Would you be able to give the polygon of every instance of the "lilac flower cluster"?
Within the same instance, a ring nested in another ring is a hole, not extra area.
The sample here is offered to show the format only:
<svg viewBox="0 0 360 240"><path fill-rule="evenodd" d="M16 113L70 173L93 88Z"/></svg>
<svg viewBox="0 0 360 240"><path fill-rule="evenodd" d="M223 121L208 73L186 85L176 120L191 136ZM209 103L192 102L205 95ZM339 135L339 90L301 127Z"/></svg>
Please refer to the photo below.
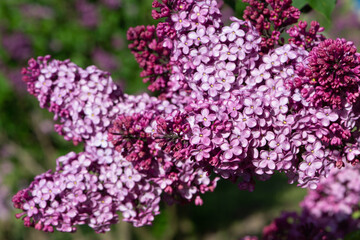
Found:
<svg viewBox="0 0 360 240"><path fill-rule="evenodd" d="M346 104L354 104L356 103L360 93L359 81L360 73L360 55L352 42L349 42L344 39L338 39L334 40L330 39L326 39L313 48L309 55L308 62L303 80L304 85L303 97L315 105L320 107L325 106L332 106L332 108L344 108Z"/></svg>
<svg viewBox="0 0 360 240"><path fill-rule="evenodd" d="M60 124L55 125L55 130L67 140L71 140L75 143L81 142L95 136L98 132L102 132L110 125L110 121L114 114L111 111L114 105L119 101L118 97L122 95L121 91L118 86L113 83L111 78L107 72L101 71L94 66L90 66L85 71L69 61L60 61L54 60L49 62L50 56L39 57L37 61L32 58L29 62L29 67L23 70L23 79L27 84L28 92L37 97L40 103L40 107L47 109L55 114L54 119L60 119Z"/></svg>
<svg viewBox="0 0 360 240"><path fill-rule="evenodd" d="M190 144L192 155L196 161L209 165L216 174L234 181L240 179L239 187L252 190L254 178L266 179L276 171L287 173L291 182L297 181L303 187L315 188L320 176L324 176L335 166L342 167L345 162L350 161L356 163L355 158L358 154L357 133L351 133L356 117L348 117L349 110L338 111L330 108L318 108L304 99L302 75L306 67L311 64L311 55L301 47L287 44L272 50L266 55L261 54L261 38L254 28L247 22L232 18L233 22L230 26L221 27L218 19L219 13L214 10L212 14L206 14L207 18L191 20L192 13L197 9L208 9L209 5L204 1L190 5L172 16L178 36L173 42L172 69L169 97L174 103L186 105L186 110L191 129ZM340 150L337 146L348 144ZM351 147L351 154L347 154Z"/></svg>
<svg viewBox="0 0 360 240"><path fill-rule="evenodd" d="M318 240L343 239L347 234L360 228L360 223L359 219L353 216L353 212L359 211L360 191L359 185L360 177L360 170L358 166L347 166L341 170L335 169L332 170L327 178L322 179L317 189L310 191L301 204L302 210L301 215L294 212L284 212L281 216L277 218L269 225L263 229L263 240L288 239L307 239ZM243 240L249 239L256 240L259 238L249 236Z"/></svg>
<svg viewBox="0 0 360 240"><path fill-rule="evenodd" d="M143 70L140 76L145 78L142 81L151 83L148 88L152 91L160 90L164 91L167 85L169 68L169 59L170 51L164 44L164 36L174 36L173 32L168 23L159 23L157 27L153 26L138 26L134 28L130 28L127 33L127 39L133 42L129 46L129 47L139 65Z"/></svg>
<svg viewBox="0 0 360 240"><path fill-rule="evenodd" d="M237 183L240 189L254 190L256 179L266 180L278 171L288 174L290 183L298 182L299 186L316 189L321 179L329 174L332 169L358 164L360 132L353 128L358 125L358 104L354 102L357 93L347 94L348 88L356 84L359 65L356 49L349 43L327 40L319 44L325 49L315 47L310 53L295 40L280 47L264 49L264 38L251 23L232 17L230 26L223 26L217 1L213 0L154 1L153 18L166 18L165 22L146 27L142 26L129 30L130 47L143 71L142 76L147 76L152 90L160 90L160 97L150 97L146 94L131 96L122 93L107 74L92 66L84 70L69 61L50 61L48 56L29 61L29 67L23 71L29 92L38 98L40 105L55 113L55 119L61 118L56 130L68 140L85 143L85 151L79 154L71 153L58 159L56 171L42 174L26 189L19 192L13 199L15 206L24 211L18 216L23 218L25 224L46 231L75 231L75 225L88 224L98 232L108 231L111 224L117 221L116 211L121 211L125 220L139 226L151 223L155 215L159 213L159 202L161 197L168 202L194 202L198 205L202 204L201 194L214 189L219 176ZM278 8L284 8L283 20L272 19L278 27L288 25L296 20L298 11L289 6L290 1L275 2L268 0L274 11L272 18L280 18ZM321 94L322 88L331 88L335 77L338 82L333 93L339 95L342 103L346 97L351 98L341 109L335 108L337 101L322 105L318 103L316 96ZM49 195L43 188L49 181L57 192ZM338 56L333 50L342 49L343 56ZM313 75L316 83L307 81ZM337 62L333 68L328 67L333 62ZM309 43L314 44L317 40L312 39Z"/></svg>
<svg viewBox="0 0 360 240"><path fill-rule="evenodd" d="M310 27L307 31L307 27L308 25L306 21L299 21L298 25L295 25L290 28L287 32L291 38L288 39L289 43L292 43L304 48L309 51L310 51L322 41L326 39L325 38L322 34L319 34L324 31L324 28L319 26L321 25L318 22L314 21L311 22Z"/></svg>
<svg viewBox="0 0 360 240"><path fill-rule="evenodd" d="M61 124L56 126L56 130L68 140L85 142L85 152L77 154L73 152L57 159L57 167L55 173L50 171L35 178L28 188L21 191L12 198L15 207L24 210L16 217L22 217L26 226L31 226L44 231L51 231L55 228L60 231L76 231L75 225L86 224L92 227L98 232L108 231L110 225L118 221L117 211L121 211L125 221L131 222L136 226L148 224L153 220L153 215L158 213L159 194L161 190L157 185L153 186L113 149L111 144L107 140L107 134L106 130L117 113L128 110L133 102L146 102L146 97L141 100L129 97L127 108L123 100L128 96L122 94L106 72L103 72L92 66L84 70L68 61L49 60L48 56L30 60L28 69L24 70L24 79L27 83L29 92L36 96L40 102L40 105L55 113L55 118L60 117Z"/></svg>
<svg viewBox="0 0 360 240"><path fill-rule="evenodd" d="M244 13L243 18L248 21L252 23L261 35L262 39L261 46L263 52L267 52L271 49L280 44L281 46L284 42L284 39L280 37L283 31L289 26L297 22L300 16L300 11L292 5L292 0L284 0L280 1L274 0L242 0L250 5L246 7Z"/></svg>
<svg viewBox="0 0 360 240"><path fill-rule="evenodd" d="M147 179L150 179L158 184L164 191L164 200L169 203L178 202L186 202L195 201L195 205L202 205L202 201L200 195L208 191L213 191L216 186L217 178L211 181L209 171L202 165L190 158L189 135L190 126L185 120L186 118L180 114L173 113L163 115L159 109L161 105L155 110L149 112L149 107L143 114L137 113L130 116L126 114L119 115L110 129L109 139L114 145L116 151L117 151L140 172L145 174ZM167 110L175 106L167 105Z"/></svg>
<svg viewBox="0 0 360 240"><path fill-rule="evenodd" d="M174 124L179 123L176 116L170 117L176 108L167 101L162 101L144 94L139 96L124 96L108 75L92 66L84 70L69 61L50 60L48 56L30 60L28 68L24 70L24 79L28 85L28 90L39 99L41 105L60 117L61 124L55 127L68 140L85 142L85 151L78 154L73 152L57 159L57 167L55 172L50 171L35 178L28 188L21 191L13 197L14 206L22 210L17 216L23 219L25 226L31 226L44 231L51 231L55 228L59 231L71 232L76 230L76 225L87 224L98 232L108 231L110 225L118 221L117 211L122 212L124 221L132 222L134 226L142 226L151 223L159 210L160 195L169 202L180 201L193 201L197 204L203 204L199 194L215 189L217 179L211 181L206 169L190 160L174 163L172 157L176 156L178 147L176 142L169 151L168 137L155 142L149 146L136 139L134 147L128 141L123 153L118 144L113 145L110 141L116 143L122 140L108 139L108 130L113 134L117 131L129 131L132 140L141 126L145 132L153 134L153 130L172 132L177 126L171 125L171 131L160 128L174 117ZM152 112L158 118L149 125L144 119ZM145 165L152 158L156 160L156 164ZM144 154L151 148L151 156ZM110 129L110 122L116 118L116 120ZM146 149L138 151L140 145ZM58 94L68 87L68 91ZM133 129L131 120L135 121ZM124 129L119 125L124 124ZM149 130L150 125L154 129Z"/></svg>
<svg viewBox="0 0 360 240"><path fill-rule="evenodd" d="M95 148L87 147L86 152L77 154L72 152L57 159L57 167L55 173L50 171L36 177L27 189L22 190L13 197L14 207L24 210L16 216L22 217L25 226L31 226L43 231L52 231L55 227L58 231L71 232L76 230L75 225L87 224L98 232L110 231L110 225L118 222L117 211L121 211L125 221L131 222L136 226L148 225L153 219L153 215L159 213L160 189L156 188L146 181L142 177L130 164L118 155L111 153L109 148Z"/></svg>
<svg viewBox="0 0 360 240"><path fill-rule="evenodd" d="M117 215L114 214L115 209L113 199L109 196L98 191L97 176L90 173L88 167L92 164L93 160L88 154L76 154L72 152L62 157L57 160L57 168L55 173L48 172L36 177L27 190L21 191L13 197L15 207L25 210L16 217L21 217L27 215L23 218L25 227L34 225L36 229L47 231L53 231L53 226L60 231L70 232L74 230L73 225L87 223L97 229L106 228L109 224L117 221Z"/></svg>

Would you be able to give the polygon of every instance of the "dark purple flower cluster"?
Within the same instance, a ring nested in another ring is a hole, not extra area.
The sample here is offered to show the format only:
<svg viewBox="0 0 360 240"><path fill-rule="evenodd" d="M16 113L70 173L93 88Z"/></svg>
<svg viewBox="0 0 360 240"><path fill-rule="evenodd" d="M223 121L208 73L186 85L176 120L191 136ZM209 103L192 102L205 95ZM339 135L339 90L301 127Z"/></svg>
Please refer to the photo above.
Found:
<svg viewBox="0 0 360 240"><path fill-rule="evenodd" d="M189 132L190 128L185 117L180 116L170 117L174 122L166 121L162 116L155 116L155 112L147 112L144 114L135 114L131 116L119 115L110 129L109 141L111 141L114 145L116 150L122 154L128 162L132 162L136 169L143 170L149 170L154 168L153 160L157 159L161 162L164 161L164 153L169 154L173 157L178 156L185 157L189 155L189 151L185 152L189 144L185 136Z"/></svg>
<svg viewBox="0 0 360 240"><path fill-rule="evenodd" d="M292 0L284 0L280 1L276 0L242 0L250 5L246 7L244 13L243 18L251 23L258 31L261 35L262 39L261 46L263 52L267 52L271 49L278 45L282 45L285 41L280 36L285 29L289 26L297 22L300 16L300 11L296 8L292 6Z"/></svg>
<svg viewBox="0 0 360 240"><path fill-rule="evenodd" d="M308 25L306 21L301 21L296 25L292 26L287 32L291 38L288 39L289 43L292 43L300 47L304 48L308 51L310 51L322 41L326 39L325 38L322 34L318 34L324 31L324 28L319 26L321 25L318 22L314 21L311 22L310 27L307 31L307 27Z"/></svg>
<svg viewBox="0 0 360 240"><path fill-rule="evenodd" d="M168 23L163 23L156 26L138 26L134 28L130 28L127 33L127 39L133 42L129 46L129 47L139 65L143 70L140 75L143 79L144 82L149 82L151 83L148 88L152 91L160 90L164 91L167 85L169 74L170 65L169 64L169 59L170 51L164 44L164 37L167 33L169 37L175 35L174 30L170 27Z"/></svg>
<svg viewBox="0 0 360 240"><path fill-rule="evenodd" d="M213 181L210 180L208 171L200 164L190 158L190 153L191 149L189 141L190 128L189 124L186 120L186 116L176 114L176 110L171 114L160 115L161 110L151 111L147 110L144 114L134 114L130 116L123 115L119 115L110 129L109 140L113 143L116 150L140 172L146 174L147 178L157 182L165 192L165 200L170 203L175 201L186 202L194 200L196 204L203 204L199 194L209 191L213 191L216 185L217 178ZM166 106L169 108L175 106Z"/></svg>
<svg viewBox="0 0 360 240"><path fill-rule="evenodd" d="M166 18L171 17L172 12L177 12L187 8L190 2L191 4L192 0L189 1L185 0L154 0L152 4L153 9L152 12L152 17L155 19Z"/></svg>
<svg viewBox="0 0 360 240"><path fill-rule="evenodd" d="M56 125L56 130L68 140L85 142L85 152L77 154L72 153L57 160L57 170L38 176L28 189L19 192L13 199L15 206L23 210L22 217L26 225L49 231L55 228L61 231L74 231L77 224L88 224L99 232L109 231L109 225L117 221L116 211L121 211L125 220L139 226L151 223L155 215L159 213L159 202L161 197L169 203L194 201L198 205L202 204L201 194L215 189L218 176L238 183L240 189L254 190L256 179L266 180L278 171L286 173L291 183L298 182L299 186L322 190L320 180L335 169L357 164L360 152L360 132L354 130L359 118L355 90L349 88L357 84L358 56L352 44L337 40L326 40L309 52L296 42L275 48L271 46L264 52L264 39L251 23L232 17L230 26L223 26L217 0L156 1L152 5L159 10L152 12L155 18L167 17L166 21L157 25L130 29L127 37L134 42L129 45L143 70L142 76L149 76L150 90L161 90L161 97L151 97L146 94L131 96L122 93L107 74L92 66L84 70L69 61L49 61L49 56L29 61L29 67L23 71L29 92L37 97L41 106L55 113L55 118L60 118L60 125ZM289 6L290 1L266 1L273 9L269 14L277 27L286 26L296 21L298 11ZM342 109L334 107L334 101L327 105L318 104L321 88L333 88L335 93L342 92L341 99L349 99ZM56 186L57 192L52 194L42 190L48 182Z"/></svg>
<svg viewBox="0 0 360 240"><path fill-rule="evenodd" d="M349 42L344 39L338 39L334 40L330 39L326 39L311 50L308 59L307 58L308 63L305 68L305 75L303 79L304 89L302 92L304 97L318 107L330 106L333 108L344 108L346 104L350 105L356 103L360 93L360 87L359 83L360 79L360 55L352 42Z"/></svg>

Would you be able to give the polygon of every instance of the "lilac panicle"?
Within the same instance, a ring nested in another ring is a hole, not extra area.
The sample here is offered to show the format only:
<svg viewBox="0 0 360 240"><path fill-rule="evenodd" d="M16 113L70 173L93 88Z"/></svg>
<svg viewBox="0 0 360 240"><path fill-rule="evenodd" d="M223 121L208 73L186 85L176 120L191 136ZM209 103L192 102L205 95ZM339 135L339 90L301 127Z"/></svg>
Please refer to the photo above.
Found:
<svg viewBox="0 0 360 240"><path fill-rule="evenodd" d="M69 61L50 60L50 55L36 59L29 60L29 66L23 69L23 80L27 83L28 92L36 97L40 103L40 107L45 108L54 113L54 119L59 120L60 124L55 124L55 130L67 140L72 140L75 144L91 138L98 132L102 132L110 125L110 121L113 116L112 109L122 95L120 88L113 83L109 73L101 71L94 66L91 66L86 69L82 69Z"/></svg>
<svg viewBox="0 0 360 240"><path fill-rule="evenodd" d="M121 90L113 83L108 73L103 72L92 66L84 70L69 61L52 61L48 63L49 57L39 57L37 61L29 60L29 67L23 71L24 79L27 83L29 92L37 97L41 106L46 108L55 113L55 117L60 119L60 134L65 135L65 139L76 141L83 141L85 145L85 152L79 154L71 153L58 159L55 173L50 171L35 178L28 188L21 191L13 198L14 206L24 211L16 216L23 218L25 226L31 226L44 231L52 231L56 229L60 231L72 232L76 230L76 225L87 224L98 232L110 231L110 225L118 221L117 212L121 211L124 221L132 222L134 226L141 226L152 223L155 215L159 213L159 203L162 190L158 183L153 183L136 170L132 165L113 149L107 138L107 130L115 116L124 112L139 111L151 100L146 94L137 98L122 94Z"/></svg>
<svg viewBox="0 0 360 240"><path fill-rule="evenodd" d="M327 107L320 108L312 102L309 103L304 94L303 75L309 73L316 74L310 67L317 62L306 49L293 43L284 45L263 54L261 37L252 24L232 17L230 26L222 26L217 10L208 15L206 19L189 18L190 24L181 24L176 28L177 36L172 42L172 55L170 60L172 67L167 98L175 104L186 105L187 118L191 129L189 136L192 155L194 159L206 165L210 164L214 172L222 177L240 181L238 186L252 188L253 178L265 179L277 171L288 173L291 182L297 181L301 187L316 188L319 179L335 167L341 168L348 162L357 164L358 148L358 132L351 132L357 118L355 114L357 107L349 106L340 110ZM175 24L184 22L179 16L191 15L201 9L208 9L212 1L200 1L178 11L171 21ZM357 70L357 64L351 47L344 51L352 57L344 56L343 65L352 63L354 74ZM311 31L320 30L313 24ZM353 79L357 79L356 75L349 73ZM331 70L324 67L322 73ZM295 22L295 9L292 21ZM345 146L339 151L339 145ZM311 41L318 41L320 38Z"/></svg>
<svg viewBox="0 0 360 240"><path fill-rule="evenodd" d="M266 53L270 50L279 45L284 45L284 39L280 37L281 34L287 27L292 25L297 22L300 16L300 11L292 5L292 0L282 0L284 1L270 0L263 1L255 0L242 0L250 5L246 7L244 13L243 18L251 23L257 30L261 35L262 40L261 44L262 52Z"/></svg>
<svg viewBox="0 0 360 240"><path fill-rule="evenodd" d="M74 232L77 225L87 224L97 232L110 231L110 225L118 222L118 211L122 212L124 220L131 222L136 226L148 225L153 219L153 215L159 213L160 189L150 185L129 163L119 156L113 155L113 164L100 164L100 157L94 152L89 151L78 154L72 152L57 159L57 167L55 172L49 171L36 177L27 189L22 190L13 197L13 202L15 207L24 211L16 216L23 219L25 225L33 227L39 230L52 232L54 229L65 232ZM132 185L129 181L136 183Z"/></svg>
<svg viewBox="0 0 360 240"><path fill-rule="evenodd" d="M85 143L85 151L79 154L71 153L58 159L55 172L50 171L35 178L33 183L13 197L14 206L23 211L16 216L23 219L24 225L45 231L57 231L74 232L77 225L87 224L98 232L110 231L110 225L118 221L117 212L122 212L123 220L130 222L135 226L143 226L151 223L159 212L159 205L161 193L166 202L193 201L197 204L203 204L199 194L214 190L217 179L211 180L207 170L202 166L190 160L182 161L189 150L187 144L182 142L173 132L183 135L189 128L180 115L174 114L176 107L168 102L147 95L131 96L122 93L112 81L109 75L90 66L84 71L69 61L48 61L49 57L40 58L36 61L30 59L28 68L24 70L24 79L27 83L29 92L36 96L42 106L55 113L68 129L70 135L82 127L92 131L87 136L82 132L78 139ZM126 122L128 118L133 119L135 131L125 128L130 131L130 139L136 136L139 126L142 133L149 132L148 123L156 130L154 135L145 135L152 146L145 146L139 139L132 147L127 141L121 149L119 142L124 139L111 139L112 135L124 130L119 123L124 116L126 126L132 122ZM61 92L62 88L69 89L60 96L54 93ZM68 109L67 114L62 114L63 108ZM148 157L157 161L147 162ZM150 156L146 151L151 151L154 156ZM44 82L49 85L44 88ZM169 138L175 141L169 143ZM172 162L174 157L178 162ZM149 117L148 121L143 117Z"/></svg>
<svg viewBox="0 0 360 240"><path fill-rule="evenodd" d="M248 189L252 188L252 177L257 176L265 178L277 171L296 171L300 156L296 157L296 147L291 139L295 132L301 131L295 123L295 118L305 117L306 112L289 114L289 106L298 104L290 99L292 93L289 87L296 75L294 67L308 55L305 51L292 45L286 45L260 57L261 45L261 37L250 23L232 18L233 23L229 26L222 27L219 21L219 17L215 11L215 15L209 15L206 22L202 24L198 20L194 20L189 26L183 26L177 30L178 40L173 41L173 56L170 60L174 63L170 80L169 98L188 104L187 112L191 130L189 139L193 158L205 165L209 163L215 173L223 177L235 180L240 179L242 187L248 184ZM277 139L279 134L288 145L272 146L277 150L271 153L271 162L266 157L262 161L260 156L264 156L265 152L255 149L261 147L266 148L266 143L272 142L271 134ZM199 2L190 8L183 11L190 13L198 6L207 9L207 3ZM306 187L309 180L301 181L307 177L303 176L300 182ZM321 168L317 174L325 174ZM278 102L283 102L279 109ZM248 131L248 135L241 134ZM269 97L264 99L263 94ZM315 180L320 176L316 175Z"/></svg>
<svg viewBox="0 0 360 240"><path fill-rule="evenodd" d="M218 178L210 180L209 174L204 166L190 159L191 148L188 135L190 128L189 124L186 120L186 115L180 113L175 106L167 101L162 102L152 97L147 106L139 111L126 111L118 115L109 131L108 139L117 151L141 173L145 174L148 180L156 182L164 191L164 198L168 203L177 202L187 202L192 201L199 202L200 198L199 194L214 190Z"/></svg>
<svg viewBox="0 0 360 240"><path fill-rule="evenodd" d="M164 46L164 36L165 32L170 36L174 35L171 31L175 31L166 23L160 23L156 26L138 26L134 28L130 28L127 33L127 39L132 42L129 47L139 65L143 70L140 75L143 79L144 82L150 82L149 89L150 91L163 90L166 88L169 75L169 56L170 52L168 47Z"/></svg>
<svg viewBox="0 0 360 240"><path fill-rule="evenodd" d="M343 108L347 104L355 104L360 94L359 86L360 68L360 55L352 42L349 42L344 39L338 39L334 40L330 39L326 39L311 50L308 59L308 63L305 69L305 74L303 82L307 90L304 94L304 97L318 107L329 106L333 108Z"/></svg>
<svg viewBox="0 0 360 240"><path fill-rule="evenodd" d="M319 22L313 21L311 22L310 27L307 31L307 29L308 25L306 21L299 21L298 25L295 25L288 29L287 32L288 33L290 37L288 41L290 43L292 43L300 47L302 47L309 51L310 51L315 47L322 41L326 40L325 39L324 35L320 34L320 33L324 31L324 28L320 26Z"/></svg>

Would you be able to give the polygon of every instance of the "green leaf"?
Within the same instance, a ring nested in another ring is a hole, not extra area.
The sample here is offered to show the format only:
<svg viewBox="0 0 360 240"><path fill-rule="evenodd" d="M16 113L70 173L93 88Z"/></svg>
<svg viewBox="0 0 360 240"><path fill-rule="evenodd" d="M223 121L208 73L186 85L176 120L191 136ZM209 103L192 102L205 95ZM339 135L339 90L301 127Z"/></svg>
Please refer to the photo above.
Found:
<svg viewBox="0 0 360 240"><path fill-rule="evenodd" d="M330 20L331 16L336 4L336 0L307 0L309 4L313 9L322 14L329 20Z"/></svg>
<svg viewBox="0 0 360 240"><path fill-rule="evenodd" d="M239 19L243 19L243 15L244 11L246 8L247 5L248 7L248 3L245 3L240 0L237 0L236 2L235 9L236 15Z"/></svg>
<svg viewBox="0 0 360 240"><path fill-rule="evenodd" d="M292 5L300 10L307 4L308 4L309 0L293 0L293 1Z"/></svg>

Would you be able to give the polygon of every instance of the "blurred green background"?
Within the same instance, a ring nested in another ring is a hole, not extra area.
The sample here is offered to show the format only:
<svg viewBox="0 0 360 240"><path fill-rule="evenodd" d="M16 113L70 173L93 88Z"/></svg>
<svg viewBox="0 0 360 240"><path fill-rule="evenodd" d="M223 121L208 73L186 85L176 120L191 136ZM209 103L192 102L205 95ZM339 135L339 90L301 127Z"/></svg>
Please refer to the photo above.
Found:
<svg viewBox="0 0 360 240"><path fill-rule="evenodd" d="M83 68L93 64L104 70L111 72L114 80L124 87L125 92L133 94L147 90L139 76L140 70L127 46L126 31L130 26L154 24L155 22L151 17L151 0L0 0L0 222L0 240L44 239L87 239L121 240L140 239L183 239L187 240L198 239L210 240L237 239L247 234L260 234L262 228L283 210L299 210L298 204L307 191L288 184L285 175L276 175L270 181L258 183L253 193L238 190L236 185L226 181L220 181L215 193L209 193L204 196L204 204L201 208L192 205L180 206L162 206L162 212L156 219L152 227L134 228L129 224L122 222L112 227L112 231L105 234L95 234L92 229L82 226L76 234L58 233L48 234L24 227L21 220L17 220L14 216L16 212L11 205L11 196L29 184L35 176L49 169L54 169L56 158L72 150L81 151L82 146L75 147L53 131L52 115L45 110L39 108L37 100L26 93L26 86L21 80L20 68L25 67L29 58L49 54L60 60L70 59ZM302 17L307 20L318 19L327 29L327 37L344 37L360 45L360 20L353 1L344 0L339 2L330 19L312 10ZM225 19L234 14L239 17L240 9L237 0L228 0L222 9Z"/></svg>

